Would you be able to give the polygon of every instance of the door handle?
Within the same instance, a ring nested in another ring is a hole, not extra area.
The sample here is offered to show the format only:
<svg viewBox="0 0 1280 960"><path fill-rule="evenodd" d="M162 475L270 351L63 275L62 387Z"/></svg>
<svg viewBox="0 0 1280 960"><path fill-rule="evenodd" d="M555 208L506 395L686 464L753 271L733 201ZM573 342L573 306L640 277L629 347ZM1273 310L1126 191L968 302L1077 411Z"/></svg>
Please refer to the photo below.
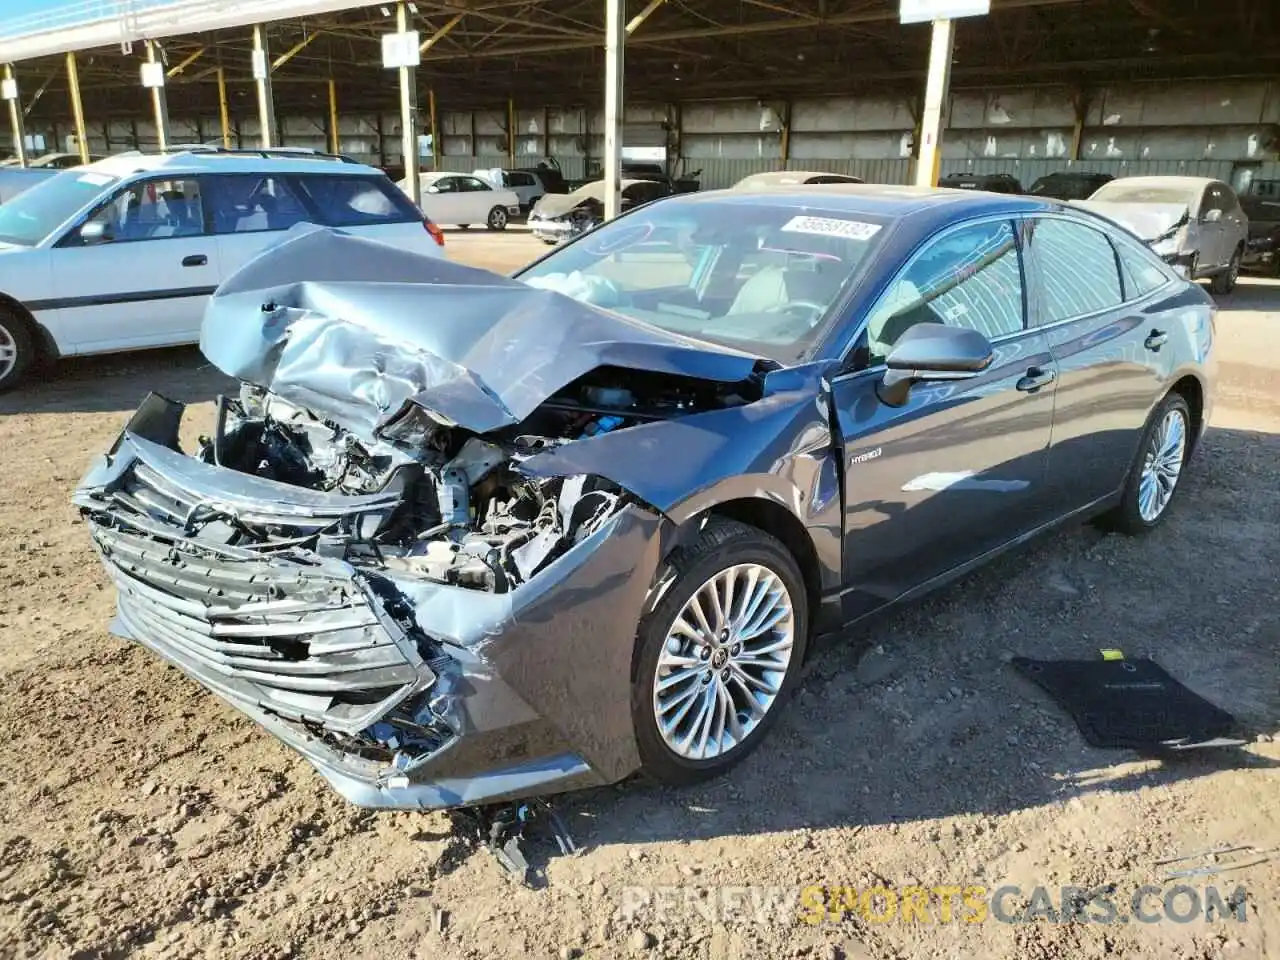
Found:
<svg viewBox="0 0 1280 960"><path fill-rule="evenodd" d="M1168 337L1164 331L1153 329L1144 342L1144 346L1149 350L1157 353L1166 342Z"/></svg>
<svg viewBox="0 0 1280 960"><path fill-rule="evenodd" d="M1016 384L1016 389L1022 392L1033 392L1057 379L1055 370L1038 367L1031 367L1024 376L1019 379Z"/></svg>
<svg viewBox="0 0 1280 960"><path fill-rule="evenodd" d="M185 256L182 261L182 266L187 267L202 266L207 265L208 261L207 255L201 254Z"/></svg>

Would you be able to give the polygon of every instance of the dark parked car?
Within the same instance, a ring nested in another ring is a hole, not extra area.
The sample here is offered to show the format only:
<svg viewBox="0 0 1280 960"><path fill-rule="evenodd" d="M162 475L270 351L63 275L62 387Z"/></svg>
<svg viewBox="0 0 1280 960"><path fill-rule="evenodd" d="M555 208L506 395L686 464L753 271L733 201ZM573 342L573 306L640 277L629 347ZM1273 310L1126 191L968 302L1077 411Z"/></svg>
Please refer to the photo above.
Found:
<svg viewBox="0 0 1280 960"><path fill-rule="evenodd" d="M1243 265L1252 269L1260 269L1280 276L1280 179L1252 179L1238 198L1239 204L1248 221L1248 240Z"/></svg>
<svg viewBox="0 0 1280 960"><path fill-rule="evenodd" d="M1023 189L1019 181L1010 174L990 174L954 173L941 177L938 185L945 188L975 190L1008 194L1022 194Z"/></svg>
<svg viewBox="0 0 1280 960"><path fill-rule="evenodd" d="M549 244L561 243L599 225L604 220L604 180L596 180L588 183L567 194L544 194L534 205L528 217L529 228L535 237ZM673 189L668 180L621 180L621 209L624 213L635 207L673 194Z"/></svg>
<svg viewBox="0 0 1280 960"><path fill-rule="evenodd" d="M1165 519L1211 410L1215 305L1121 227L1055 202L866 186L822 186L749 194L727 191L678 196L636 209L557 249L510 278L302 224L222 283L205 318L201 348L210 362L243 384L239 397L219 399L215 431L191 454L180 449L182 405L152 394L73 495L119 594L117 628L210 688L309 759L339 792L360 805L413 809L463 806L613 782L640 770L671 784L717 775L759 745L794 688L811 641L936 587L1056 523L1098 515L1125 532L1144 533Z"/></svg>
<svg viewBox="0 0 1280 960"><path fill-rule="evenodd" d="M1027 191L1028 195L1063 200L1086 200L1097 190L1114 179L1111 174L1073 171L1060 171L1038 178Z"/></svg>

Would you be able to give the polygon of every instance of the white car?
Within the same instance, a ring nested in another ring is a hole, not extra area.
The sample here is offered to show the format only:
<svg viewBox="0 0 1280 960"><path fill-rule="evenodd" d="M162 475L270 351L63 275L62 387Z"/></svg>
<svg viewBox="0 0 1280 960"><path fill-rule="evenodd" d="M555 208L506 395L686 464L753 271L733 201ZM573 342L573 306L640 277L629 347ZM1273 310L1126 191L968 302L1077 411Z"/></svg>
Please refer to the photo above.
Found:
<svg viewBox="0 0 1280 960"><path fill-rule="evenodd" d="M15 386L33 360L197 343L206 302L219 283L297 222L311 222L442 257L444 236L378 169L320 155L310 157L260 151L195 151L156 155L129 153L58 173L0 205L0 391Z"/></svg>
<svg viewBox="0 0 1280 960"><path fill-rule="evenodd" d="M482 223L490 230L504 230L512 218L521 214L520 198L511 190L497 188L477 176L443 172L420 173L421 207L425 215L435 223L453 224L463 228ZM408 180L399 181L400 188L408 193Z"/></svg>
<svg viewBox="0 0 1280 960"><path fill-rule="evenodd" d="M499 189L509 189L516 194L522 210L529 211L547 191L541 179L534 172L526 170L508 170L500 168L492 168L483 170L474 170L473 174Z"/></svg>

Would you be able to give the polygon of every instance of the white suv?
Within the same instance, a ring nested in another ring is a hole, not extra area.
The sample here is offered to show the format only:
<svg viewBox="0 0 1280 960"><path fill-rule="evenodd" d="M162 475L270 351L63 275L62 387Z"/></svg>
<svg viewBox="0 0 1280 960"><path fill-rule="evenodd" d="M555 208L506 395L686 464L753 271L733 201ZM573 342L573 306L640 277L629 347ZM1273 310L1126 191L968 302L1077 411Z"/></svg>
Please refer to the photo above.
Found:
<svg viewBox="0 0 1280 960"><path fill-rule="evenodd" d="M228 151L197 148L164 154L125 153L56 174L0 206L0 391L14 386L35 358L103 353L198 342L205 303L218 284L294 224L305 221L333 227L429 255L444 256L442 233L381 171L337 157L282 151Z"/></svg>

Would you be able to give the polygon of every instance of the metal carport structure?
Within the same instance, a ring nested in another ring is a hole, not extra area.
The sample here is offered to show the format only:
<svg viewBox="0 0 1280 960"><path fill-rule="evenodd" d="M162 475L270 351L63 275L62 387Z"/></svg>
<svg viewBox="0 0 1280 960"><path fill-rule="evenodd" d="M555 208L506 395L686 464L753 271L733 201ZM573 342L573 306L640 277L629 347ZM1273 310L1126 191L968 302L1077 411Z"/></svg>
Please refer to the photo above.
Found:
<svg viewBox="0 0 1280 960"><path fill-rule="evenodd" d="M0 60L16 62L27 112L71 97L68 51L74 51L85 112L98 115L146 108L138 67L151 39L171 93L189 110L218 111L264 81L271 87L273 109L310 109L327 100L328 110L372 108L395 101L395 82L381 61L381 36L396 29L397 14L421 34L422 54L412 91L425 92L435 145L437 100L458 107L504 103L512 120L516 104L601 103L606 91L607 0L418 0L401 8L392 2L356 5L340 0L244 0L221 4L207 0L91 0L44 24L0 23ZM930 32L927 26L899 27L896 0L619 0L617 23L633 27L624 44L628 89L649 101L679 102L716 97L754 97L788 103L793 98L829 91L896 90L918 99L923 90ZM964 84L1059 82L1083 88L1119 78L1275 76L1280 53L1280 9L1246 0L993 0L990 16L958 22L953 80ZM274 67L265 78L253 76L255 36ZM126 57L120 44L130 41L139 47Z"/></svg>

